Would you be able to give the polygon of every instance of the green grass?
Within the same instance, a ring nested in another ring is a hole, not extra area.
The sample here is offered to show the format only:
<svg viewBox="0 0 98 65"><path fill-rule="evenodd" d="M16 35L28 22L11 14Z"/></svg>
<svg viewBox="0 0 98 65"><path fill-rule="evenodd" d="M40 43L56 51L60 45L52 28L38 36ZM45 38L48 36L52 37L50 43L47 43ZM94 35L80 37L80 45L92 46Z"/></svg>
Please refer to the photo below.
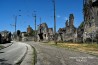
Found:
<svg viewBox="0 0 98 65"><path fill-rule="evenodd" d="M80 43L82 44L76 43L57 43L57 44L56 46L54 42L49 42L44 44L52 46L60 47L73 50L84 52L92 54L98 56L98 44L94 43L95 44L82 43L84 44Z"/></svg>
<svg viewBox="0 0 98 65"><path fill-rule="evenodd" d="M33 61L32 65L35 65L37 61L37 54L36 49L32 46L31 46L33 50Z"/></svg>
<svg viewBox="0 0 98 65"><path fill-rule="evenodd" d="M0 45L0 49L4 48L4 46Z"/></svg>

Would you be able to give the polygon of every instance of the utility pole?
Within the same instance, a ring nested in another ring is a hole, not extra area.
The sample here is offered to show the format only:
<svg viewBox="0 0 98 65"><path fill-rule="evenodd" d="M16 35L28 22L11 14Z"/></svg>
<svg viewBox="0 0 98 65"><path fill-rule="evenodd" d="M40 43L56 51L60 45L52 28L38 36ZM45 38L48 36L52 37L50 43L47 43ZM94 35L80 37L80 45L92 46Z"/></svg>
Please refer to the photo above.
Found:
<svg viewBox="0 0 98 65"><path fill-rule="evenodd" d="M15 33L16 33L17 21L17 16L15 16Z"/></svg>
<svg viewBox="0 0 98 65"><path fill-rule="evenodd" d="M41 16L40 18L40 26L41 24Z"/></svg>
<svg viewBox="0 0 98 65"><path fill-rule="evenodd" d="M41 33L41 16L40 19L40 26L39 24L40 28L40 35Z"/></svg>
<svg viewBox="0 0 98 65"><path fill-rule="evenodd" d="M35 22L35 43L37 41L37 37L36 36L37 36L36 25L36 11L34 11L34 16Z"/></svg>
<svg viewBox="0 0 98 65"><path fill-rule="evenodd" d="M14 20L15 18L15 20L14 24L9 24L14 27L15 31L15 33L16 33L17 21L17 16L15 16Z"/></svg>
<svg viewBox="0 0 98 65"><path fill-rule="evenodd" d="M53 1L54 13L54 43L57 44L56 37L56 9L55 0L51 0Z"/></svg>

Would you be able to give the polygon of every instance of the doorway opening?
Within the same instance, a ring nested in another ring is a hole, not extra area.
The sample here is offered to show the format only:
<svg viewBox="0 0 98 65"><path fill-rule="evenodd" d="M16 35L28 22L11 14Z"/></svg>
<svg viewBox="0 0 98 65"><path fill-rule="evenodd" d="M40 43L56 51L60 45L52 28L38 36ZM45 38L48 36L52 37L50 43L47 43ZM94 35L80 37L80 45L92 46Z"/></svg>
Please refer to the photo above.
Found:
<svg viewBox="0 0 98 65"><path fill-rule="evenodd" d="M40 40L43 40L43 33L40 33L39 36Z"/></svg>

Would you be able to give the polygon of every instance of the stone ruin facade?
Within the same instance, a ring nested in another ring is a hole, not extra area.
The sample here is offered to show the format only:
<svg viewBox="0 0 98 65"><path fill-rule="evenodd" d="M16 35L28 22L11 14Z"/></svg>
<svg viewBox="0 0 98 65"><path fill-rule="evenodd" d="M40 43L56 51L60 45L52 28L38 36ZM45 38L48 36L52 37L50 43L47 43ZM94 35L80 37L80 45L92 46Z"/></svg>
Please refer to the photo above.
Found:
<svg viewBox="0 0 98 65"><path fill-rule="evenodd" d="M71 13L69 17L69 21L67 20L65 24L65 27L64 28L60 28L58 31L59 35L58 33L58 41L64 41L77 42L77 30L75 26L74 25L74 15L72 14Z"/></svg>
<svg viewBox="0 0 98 65"><path fill-rule="evenodd" d="M46 41L53 40L53 29L52 28L48 28L47 24L45 23L43 23L38 26L37 35L38 41Z"/></svg>
<svg viewBox="0 0 98 65"><path fill-rule="evenodd" d="M27 34L32 34L33 29L32 29L30 25L28 25L27 32Z"/></svg>
<svg viewBox="0 0 98 65"><path fill-rule="evenodd" d="M54 40L53 35L53 28L48 28L48 39L49 41Z"/></svg>
<svg viewBox="0 0 98 65"><path fill-rule="evenodd" d="M96 31L98 31L98 0L84 0L84 5L83 3L84 7L83 9L84 17L84 27L83 38L83 42L88 41L96 41L96 33L97 35ZM96 2L97 2L97 6L93 4Z"/></svg>

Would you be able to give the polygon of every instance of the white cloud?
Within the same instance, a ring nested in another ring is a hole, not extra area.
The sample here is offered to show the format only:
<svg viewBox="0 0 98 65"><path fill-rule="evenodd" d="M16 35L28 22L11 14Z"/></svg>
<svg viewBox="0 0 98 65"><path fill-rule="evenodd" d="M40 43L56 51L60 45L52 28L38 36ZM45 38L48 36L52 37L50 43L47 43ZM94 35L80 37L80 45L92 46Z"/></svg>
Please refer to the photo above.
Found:
<svg viewBox="0 0 98 65"><path fill-rule="evenodd" d="M57 14L57 18L60 18L62 16L58 15Z"/></svg>
<svg viewBox="0 0 98 65"><path fill-rule="evenodd" d="M64 17L64 20L68 20L68 18L66 17Z"/></svg>

